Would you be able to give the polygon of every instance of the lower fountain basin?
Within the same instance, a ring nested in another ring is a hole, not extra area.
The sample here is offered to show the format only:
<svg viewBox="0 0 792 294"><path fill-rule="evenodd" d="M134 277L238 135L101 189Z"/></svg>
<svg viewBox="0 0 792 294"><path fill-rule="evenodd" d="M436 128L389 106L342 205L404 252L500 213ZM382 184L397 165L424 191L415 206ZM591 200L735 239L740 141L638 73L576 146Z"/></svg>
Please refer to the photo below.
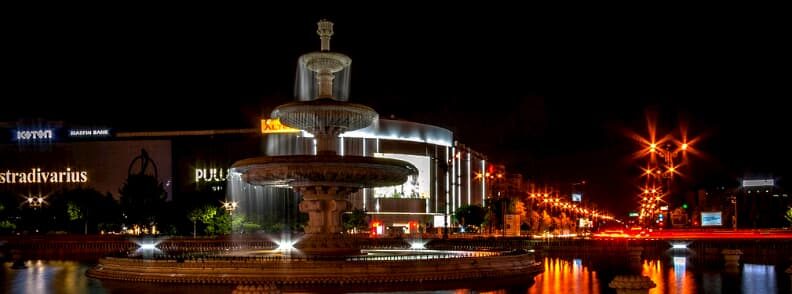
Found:
<svg viewBox="0 0 792 294"><path fill-rule="evenodd" d="M277 256L273 255L218 256L193 260L157 260L126 258L102 258L98 265L88 271L87 275L94 278L129 281L175 283L296 285L305 284L368 284L464 280L513 277L531 277L543 271L541 263L534 260L533 254L507 254L491 252L437 251L419 251L415 254L379 251L371 251L375 254L342 258L321 258Z"/></svg>

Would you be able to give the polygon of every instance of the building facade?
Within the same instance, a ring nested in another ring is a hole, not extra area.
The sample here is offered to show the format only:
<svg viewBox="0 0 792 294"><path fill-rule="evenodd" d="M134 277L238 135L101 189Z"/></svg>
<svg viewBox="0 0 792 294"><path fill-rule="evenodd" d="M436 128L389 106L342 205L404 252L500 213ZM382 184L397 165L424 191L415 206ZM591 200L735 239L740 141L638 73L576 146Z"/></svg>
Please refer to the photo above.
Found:
<svg viewBox="0 0 792 294"><path fill-rule="evenodd" d="M108 127L78 126L62 122L18 122L0 123L0 192L22 199L30 196L51 194L61 189L91 188L119 199L119 192L129 174L140 170L143 157L149 173L155 173L170 200L202 194L212 194L214 198L238 201L238 210L251 220L263 223L287 219L296 221L299 195L283 187L254 187L234 180L229 175L229 168L237 160L259 156L316 154L315 138L303 131L287 129L273 120L264 119L259 129L195 130L140 132L119 131ZM462 205L487 205L485 199L500 185L495 166L488 163L485 156L454 140L452 132L441 127L400 120L380 119L376 124L364 129L342 134L339 143L339 155L385 157L408 161L419 169L419 174L402 185L362 189L351 196L352 207L365 211L370 221L376 221L386 227L410 229L410 224L422 230L456 225L451 215Z"/></svg>

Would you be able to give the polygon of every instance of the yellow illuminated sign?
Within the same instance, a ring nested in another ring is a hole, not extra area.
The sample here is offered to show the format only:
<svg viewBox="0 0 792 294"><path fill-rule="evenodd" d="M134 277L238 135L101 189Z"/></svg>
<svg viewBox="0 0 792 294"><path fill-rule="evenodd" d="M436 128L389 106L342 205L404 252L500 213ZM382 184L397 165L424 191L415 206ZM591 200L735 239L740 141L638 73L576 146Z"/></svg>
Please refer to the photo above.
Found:
<svg viewBox="0 0 792 294"><path fill-rule="evenodd" d="M261 119L261 131L263 134L278 133L289 133L300 132L300 130L288 127L284 125L280 122L279 118L272 119Z"/></svg>

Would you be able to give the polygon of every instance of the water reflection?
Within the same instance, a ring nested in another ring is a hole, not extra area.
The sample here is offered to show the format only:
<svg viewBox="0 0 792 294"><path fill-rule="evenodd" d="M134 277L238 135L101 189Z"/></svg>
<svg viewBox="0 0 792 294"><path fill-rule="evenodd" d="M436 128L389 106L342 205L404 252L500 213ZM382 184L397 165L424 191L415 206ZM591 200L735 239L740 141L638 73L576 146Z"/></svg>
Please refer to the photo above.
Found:
<svg viewBox="0 0 792 294"><path fill-rule="evenodd" d="M695 264L701 260L685 256L666 257L644 260L641 266L641 274L648 277L658 285L648 293L729 293L733 292L752 293L787 293L789 285L782 268L771 265L743 264L741 273L737 274L722 273L719 267L709 268ZM12 269L10 262L3 263L0 273L0 292L5 293L183 293L197 294L206 293L231 293L234 286L181 285L145 284L111 281L101 281L89 278L84 275L90 264L71 261L51 261L35 260L25 262L26 269ZM608 288L608 284L615 275L624 273L628 268L618 264L613 258L572 258L544 257L544 272L534 278L533 284L527 281L515 284L510 288L505 288L504 283L498 282L495 287L483 286L479 289L472 289L460 282L451 282L434 287L424 287L420 291L426 293L614 293L613 289ZM405 293L392 291L403 289L405 285L358 285L354 287L305 289L296 292L314 292L337 293L350 292L367 293L376 292ZM485 280L475 284L486 284ZM499 289L492 291L483 289Z"/></svg>
<svg viewBox="0 0 792 294"><path fill-rule="evenodd" d="M776 284L776 274L774 266L770 265L744 264L742 275L742 293L779 293Z"/></svg>
<svg viewBox="0 0 792 294"><path fill-rule="evenodd" d="M11 269L12 263L3 263L4 280L3 293L65 293L69 294L76 293L84 293L93 292L89 289L95 289L101 292L101 285L97 282L85 276L84 273L87 267L83 268L79 263L67 261L47 261L38 260L25 262L26 269Z"/></svg>
<svg viewBox="0 0 792 294"><path fill-rule="evenodd" d="M596 272L583 265L582 259L567 259L545 257L544 262L545 272L535 277L535 283L532 287L528 289L528 293L600 293L600 282L597 277Z"/></svg>
<svg viewBox="0 0 792 294"><path fill-rule="evenodd" d="M642 275L649 277L657 286L649 291L649 293L697 293L698 289L694 276L688 266L688 257L682 256L683 257L676 256L671 259L672 267L665 267L662 260L645 260L642 269Z"/></svg>

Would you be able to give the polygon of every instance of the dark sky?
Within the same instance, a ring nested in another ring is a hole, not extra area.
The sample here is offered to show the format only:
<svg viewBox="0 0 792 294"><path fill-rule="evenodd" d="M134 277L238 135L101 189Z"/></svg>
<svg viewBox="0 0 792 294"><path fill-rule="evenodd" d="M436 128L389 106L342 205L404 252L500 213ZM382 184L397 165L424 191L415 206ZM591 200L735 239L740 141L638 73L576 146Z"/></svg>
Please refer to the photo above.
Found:
<svg viewBox="0 0 792 294"><path fill-rule="evenodd" d="M619 211L633 196L638 171L629 154L641 148L625 134L630 131L646 135L646 113L656 114L660 133L675 133L683 123L691 136L703 136L698 148L705 155L691 160L687 181L696 184L733 181L747 172L771 174L780 180L789 175L789 108L782 105L790 96L790 48L784 19L765 10L708 8L671 9L624 7L570 10L511 9L509 14L469 10L463 13L440 10L371 8L340 14L328 11L299 13L257 9L240 12L214 11L208 6L200 11L152 9L135 13L112 10L102 14L27 11L8 22L3 39L4 105L0 110L0 122L32 117L111 125L121 129L160 129L250 127L277 105L292 100L296 58L301 54L319 49L315 23L322 16L336 22L333 48L353 58L351 101L372 106L381 114L450 128L459 140L531 179L565 184L587 178L594 199Z"/></svg>

